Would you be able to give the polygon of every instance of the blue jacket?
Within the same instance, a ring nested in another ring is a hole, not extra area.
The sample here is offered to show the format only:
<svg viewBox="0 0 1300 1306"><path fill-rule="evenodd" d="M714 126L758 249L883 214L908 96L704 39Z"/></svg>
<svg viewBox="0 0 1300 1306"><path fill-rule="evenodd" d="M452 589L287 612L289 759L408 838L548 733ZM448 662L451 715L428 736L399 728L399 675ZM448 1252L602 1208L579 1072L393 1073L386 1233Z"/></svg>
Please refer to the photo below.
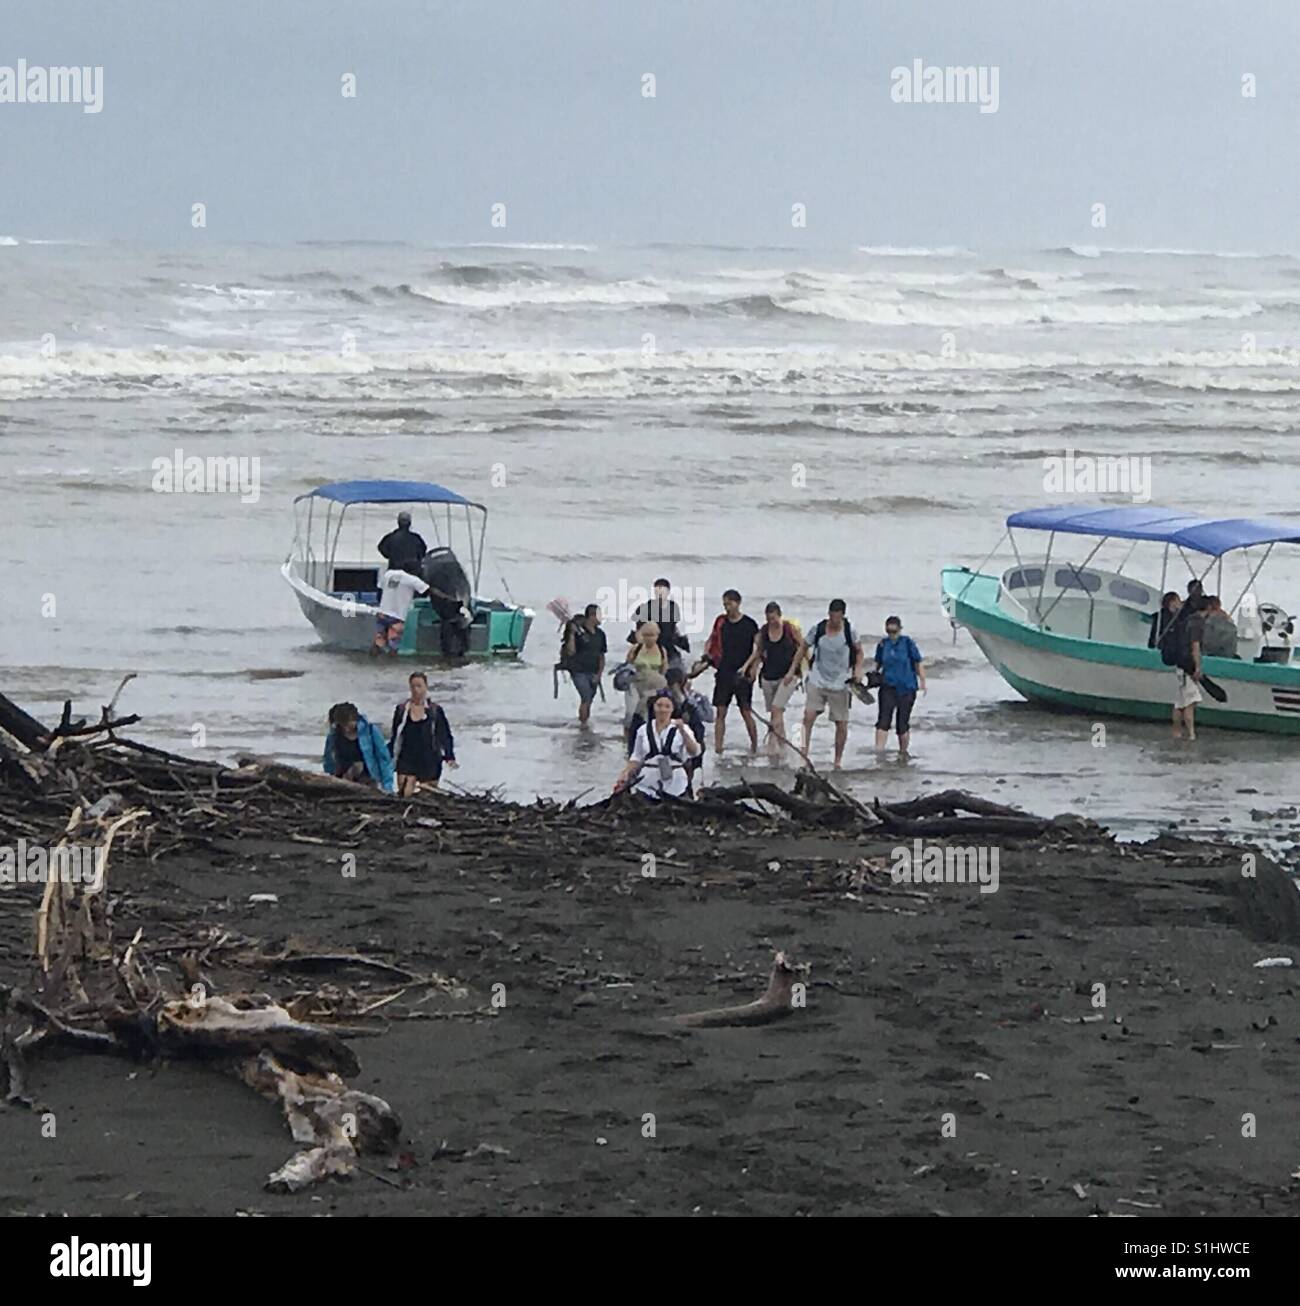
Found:
<svg viewBox="0 0 1300 1306"><path fill-rule="evenodd" d="M920 651L910 636L900 635L896 642L885 638L877 645L875 660L880 666L884 683L899 692L907 693L916 691L919 684L914 665L923 660Z"/></svg>
<svg viewBox="0 0 1300 1306"><path fill-rule="evenodd" d="M395 781L393 759L381 730L361 715L358 719L358 743L369 774L383 791L395 792ZM331 728L325 741L323 757L323 772L333 776L336 770L335 733Z"/></svg>

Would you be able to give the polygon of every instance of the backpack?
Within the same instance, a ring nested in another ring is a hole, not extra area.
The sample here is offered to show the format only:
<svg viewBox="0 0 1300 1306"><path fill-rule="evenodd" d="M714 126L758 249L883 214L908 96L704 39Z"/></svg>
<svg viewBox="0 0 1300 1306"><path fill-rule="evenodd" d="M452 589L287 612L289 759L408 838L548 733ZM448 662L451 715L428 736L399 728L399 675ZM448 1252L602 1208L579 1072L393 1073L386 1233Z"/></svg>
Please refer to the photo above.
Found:
<svg viewBox="0 0 1300 1306"><path fill-rule="evenodd" d="M1195 668L1191 654L1191 641L1189 637L1190 615L1185 615L1186 604L1166 629L1160 643L1161 659L1165 665L1179 668L1189 673Z"/></svg>
<svg viewBox="0 0 1300 1306"><path fill-rule="evenodd" d="M659 747L655 739L654 722L653 719L646 721L645 728L648 746L646 764L655 758L664 757L669 759L675 764L676 760L672 755L672 750L676 740L677 730L675 726L671 727L665 736L663 748Z"/></svg>
<svg viewBox="0 0 1300 1306"><path fill-rule="evenodd" d="M556 669L563 671L570 671L572 659L577 657L578 651L578 639L577 628L582 618L574 617L564 624L561 630L559 651L557 656ZM572 636L574 643L573 655L566 654L566 647L569 641Z"/></svg>

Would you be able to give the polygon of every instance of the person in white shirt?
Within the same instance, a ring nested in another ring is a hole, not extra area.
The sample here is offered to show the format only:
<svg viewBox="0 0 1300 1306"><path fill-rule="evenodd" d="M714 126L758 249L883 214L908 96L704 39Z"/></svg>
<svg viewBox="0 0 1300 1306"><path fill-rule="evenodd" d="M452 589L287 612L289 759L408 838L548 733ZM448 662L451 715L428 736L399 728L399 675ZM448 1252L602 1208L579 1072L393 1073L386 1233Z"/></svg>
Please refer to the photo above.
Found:
<svg viewBox="0 0 1300 1306"><path fill-rule="evenodd" d="M381 593L372 653L396 653L402 637L406 617L416 596L426 594L430 586L417 576L400 569L390 569L384 572L381 584Z"/></svg>
<svg viewBox="0 0 1300 1306"><path fill-rule="evenodd" d="M631 755L615 783L614 790L618 792L631 785L634 792L655 800L665 796L679 798L687 796L690 780L685 766L686 759L699 755L701 748L690 727L682 720L673 716L675 705L672 694L661 690L650 699L651 719L637 729Z"/></svg>

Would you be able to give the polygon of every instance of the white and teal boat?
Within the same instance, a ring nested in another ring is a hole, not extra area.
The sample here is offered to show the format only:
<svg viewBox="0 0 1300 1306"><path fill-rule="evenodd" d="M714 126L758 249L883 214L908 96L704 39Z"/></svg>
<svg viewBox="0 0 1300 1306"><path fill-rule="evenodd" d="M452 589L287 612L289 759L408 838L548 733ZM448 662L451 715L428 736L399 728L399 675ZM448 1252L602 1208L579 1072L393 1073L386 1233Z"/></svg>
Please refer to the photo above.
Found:
<svg viewBox="0 0 1300 1306"><path fill-rule="evenodd" d="M1300 523L1279 519L1205 519L1150 505L1111 507L1068 505L1017 512L1006 519L1006 534L978 570L955 566L942 571L942 604L952 623L966 629L1005 681L1028 700L1047 706L1105 715L1169 720L1176 674L1148 644L1152 621L1167 588L1182 591L1184 578L1198 577L1208 593L1218 592L1238 627L1237 657L1206 657L1203 671L1227 693L1222 704L1207 696L1197 711L1198 724L1300 735L1300 663L1292 657L1292 619L1276 604L1258 602L1252 587L1277 544L1300 544ZM1164 546L1159 584L1126 571L1132 554L1142 545ZM1057 547L1059 536L1095 537L1097 542L1080 562L1065 560ZM1021 557L1017 530L1048 535L1043 556ZM1225 557L1247 578L1237 594L1223 589ZM1004 570L983 570L1009 540L1016 564ZM1128 545L1122 559L1094 565L1104 552Z"/></svg>
<svg viewBox="0 0 1300 1306"><path fill-rule="evenodd" d="M438 584L460 589L464 608L469 614L467 655L471 657L515 657L523 650L535 613L529 608L478 594L486 530L487 509L440 485L420 482L369 480L326 484L294 500L294 542L280 570L321 641L332 649L368 651L374 638L381 574L386 565L376 551L377 540L393 526L394 509L412 509L415 530L431 532L435 546L425 558L424 567L437 566ZM416 599L407 618L398 653L413 656L437 656L442 650L439 612L427 598ZM464 570L451 546L455 541L470 560ZM382 513L366 510L382 506Z"/></svg>

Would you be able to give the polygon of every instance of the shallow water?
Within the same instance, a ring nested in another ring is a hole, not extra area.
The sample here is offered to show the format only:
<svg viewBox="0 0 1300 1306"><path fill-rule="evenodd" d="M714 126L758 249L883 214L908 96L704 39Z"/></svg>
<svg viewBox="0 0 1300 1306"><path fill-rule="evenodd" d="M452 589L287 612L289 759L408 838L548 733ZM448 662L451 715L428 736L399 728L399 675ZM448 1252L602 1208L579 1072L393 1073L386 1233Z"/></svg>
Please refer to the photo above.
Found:
<svg viewBox="0 0 1300 1306"><path fill-rule="evenodd" d="M1093 748L1090 720L1034 710L1001 682L964 632L954 638L937 604L940 567L982 561L1013 509L1045 503L1043 456L1065 453L1149 457L1153 500L1211 513L1289 512L1300 454L1291 433L1300 311L1300 260L1058 251L901 256L855 251L328 246L162 249L17 245L0 249L0 442L6 474L4 691L47 716L69 695L93 716L127 670L140 672L119 707L145 714L139 737L186 750L199 724L216 756L247 749L312 764L328 704L347 697L385 725L411 667L323 651L277 571L291 541L291 499L322 481L368 476L439 480L491 509L482 591L524 601L540 613L522 663L430 670L458 737L459 784L522 798L604 793L619 768L621 696L611 694L588 736L576 730L572 690L551 698L555 630L544 603L647 585L663 572L715 614L722 589L737 586L755 616L771 596L808 625L839 595L864 634L898 611L931 664L931 692L918 704L912 762L874 759L868 710L856 711L844 776L860 795L912 795L922 786L967 787L1044 811L1076 809L1135 834L1172 819L1259 831L1249 811L1290 805L1300 741L1213 731L1178 747L1160 724L1109 721L1106 748ZM260 458L260 497L154 493L152 461L174 452ZM1263 597L1300 607L1300 568L1279 551L1259 589ZM370 510L360 534L371 547L389 525L387 512ZM1159 554L1128 569L1158 582ZM829 760L829 726L819 726L813 756ZM723 779L740 765L730 756L708 766Z"/></svg>

